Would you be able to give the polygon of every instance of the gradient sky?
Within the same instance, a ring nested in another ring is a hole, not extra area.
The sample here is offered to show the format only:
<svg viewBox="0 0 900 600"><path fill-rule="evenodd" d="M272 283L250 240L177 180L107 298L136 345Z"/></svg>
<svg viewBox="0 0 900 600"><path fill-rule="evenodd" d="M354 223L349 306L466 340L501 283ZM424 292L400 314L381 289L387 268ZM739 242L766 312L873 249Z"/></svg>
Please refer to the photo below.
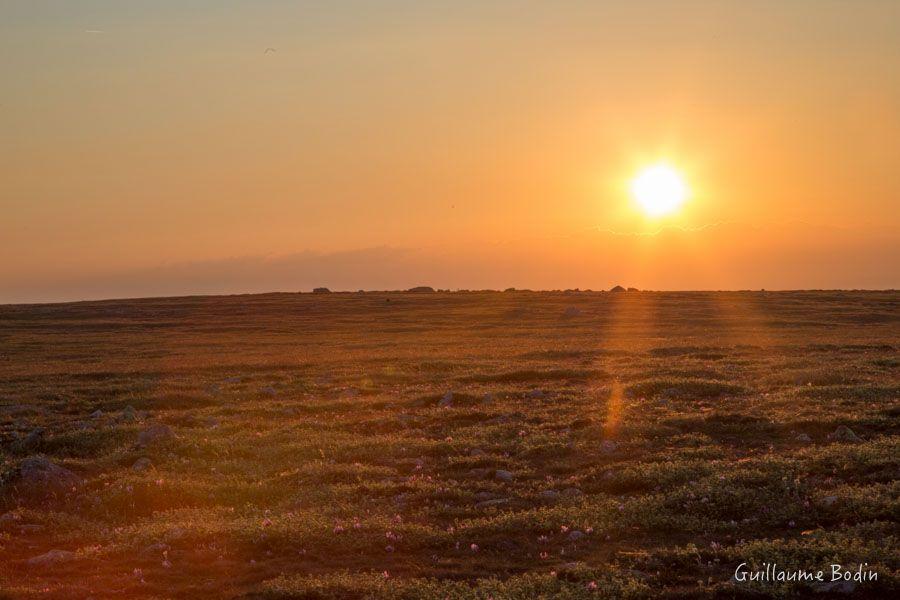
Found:
<svg viewBox="0 0 900 600"><path fill-rule="evenodd" d="M900 276L900 2L893 0L538 2L382 2L0 0L0 302L48 301L115 296L303 289L318 284L355 289L431 284L437 287L605 287L620 282L654 288L899 287ZM684 172L693 193L680 214L651 221L636 211L626 183L641 166L664 158Z"/></svg>

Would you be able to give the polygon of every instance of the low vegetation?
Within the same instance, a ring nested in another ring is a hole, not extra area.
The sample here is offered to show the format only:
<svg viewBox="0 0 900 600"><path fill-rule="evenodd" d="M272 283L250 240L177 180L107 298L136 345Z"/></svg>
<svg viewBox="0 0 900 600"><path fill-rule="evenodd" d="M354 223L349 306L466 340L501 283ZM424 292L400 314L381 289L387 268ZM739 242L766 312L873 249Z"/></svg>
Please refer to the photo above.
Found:
<svg viewBox="0 0 900 600"><path fill-rule="evenodd" d="M886 598L900 589L900 356L900 295L893 292L763 293L510 293L333 293L163 299L0 307L0 597L295 598L707 598L844 594ZM739 582L733 577L739 564L815 570L866 565L878 579L837 586L791 582Z"/></svg>

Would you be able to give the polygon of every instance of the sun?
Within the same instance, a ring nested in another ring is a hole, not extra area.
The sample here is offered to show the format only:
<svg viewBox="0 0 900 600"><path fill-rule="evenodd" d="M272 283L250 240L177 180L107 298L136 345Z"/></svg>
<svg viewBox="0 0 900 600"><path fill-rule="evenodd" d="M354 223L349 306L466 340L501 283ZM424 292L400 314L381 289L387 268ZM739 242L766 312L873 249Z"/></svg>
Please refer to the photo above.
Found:
<svg viewBox="0 0 900 600"><path fill-rule="evenodd" d="M660 163L643 168L631 182L631 193L644 212L651 217L660 217L674 212L678 210L688 195L688 189L681 174L674 168L664 163Z"/></svg>

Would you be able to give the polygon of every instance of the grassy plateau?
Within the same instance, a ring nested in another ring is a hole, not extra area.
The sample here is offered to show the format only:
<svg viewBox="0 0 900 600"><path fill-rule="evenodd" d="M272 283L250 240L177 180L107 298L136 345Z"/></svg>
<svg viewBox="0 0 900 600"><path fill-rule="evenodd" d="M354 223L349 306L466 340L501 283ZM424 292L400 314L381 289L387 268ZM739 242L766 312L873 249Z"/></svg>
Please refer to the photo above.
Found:
<svg viewBox="0 0 900 600"><path fill-rule="evenodd" d="M890 597L900 590L900 293L896 292L506 292L277 294L0 306L0 598L621 598ZM742 562L750 571L775 562L779 569L826 570L826 582L738 581L734 572ZM830 583L831 565L876 572L878 580Z"/></svg>

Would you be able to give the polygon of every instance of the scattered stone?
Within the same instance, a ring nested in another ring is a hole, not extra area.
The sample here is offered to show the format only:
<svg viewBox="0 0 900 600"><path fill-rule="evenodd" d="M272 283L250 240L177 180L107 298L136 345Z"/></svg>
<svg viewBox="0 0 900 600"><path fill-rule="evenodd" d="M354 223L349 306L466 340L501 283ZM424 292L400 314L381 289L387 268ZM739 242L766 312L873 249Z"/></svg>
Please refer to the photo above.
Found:
<svg viewBox="0 0 900 600"><path fill-rule="evenodd" d="M273 386L267 386L260 389L260 394L267 397L275 397L277 394L277 392Z"/></svg>
<svg viewBox="0 0 900 600"><path fill-rule="evenodd" d="M538 496L541 500L546 501L554 501L558 499L560 495L556 490L548 489L549 490L544 490L539 493Z"/></svg>
<svg viewBox="0 0 900 600"><path fill-rule="evenodd" d="M231 384L235 384L243 382L242 381L242 377L240 376L232 376L225 379L225 383Z"/></svg>
<svg viewBox="0 0 900 600"><path fill-rule="evenodd" d="M832 496L827 496L822 499L822 505L829 507L833 506L838 500L838 496L830 495Z"/></svg>
<svg viewBox="0 0 900 600"><path fill-rule="evenodd" d="M133 471L140 472L145 471L149 469L153 466L151 460L145 457L140 457L131 467Z"/></svg>
<svg viewBox="0 0 900 600"><path fill-rule="evenodd" d="M501 505L509 503L509 499L499 498L480 502L476 504L476 508L487 508Z"/></svg>
<svg viewBox="0 0 900 600"><path fill-rule="evenodd" d="M580 489L573 487L563 489L562 494L563 496L574 497L580 496L584 493Z"/></svg>
<svg viewBox="0 0 900 600"><path fill-rule="evenodd" d="M586 537L586 534L578 530L574 530L569 533L567 537L568 541L572 542L576 542Z"/></svg>
<svg viewBox="0 0 900 600"><path fill-rule="evenodd" d="M856 589L856 583L849 581L828 581L816 583L811 586L814 591L818 593L833 593L848 594L853 593Z"/></svg>
<svg viewBox="0 0 900 600"><path fill-rule="evenodd" d="M121 418L125 421L134 421L138 420L138 415L136 410L129 404L122 412Z"/></svg>
<svg viewBox="0 0 900 600"><path fill-rule="evenodd" d="M493 470L489 468L472 468L468 473L468 477L475 479L485 479L491 476Z"/></svg>
<svg viewBox="0 0 900 600"><path fill-rule="evenodd" d="M506 470L499 469L495 471L494 476L495 479L505 482L510 482L514 480L514 474Z"/></svg>
<svg viewBox="0 0 900 600"><path fill-rule="evenodd" d="M170 427L164 424L153 424L144 430L139 434L137 442L139 446L146 446L172 439L175 437L173 432Z"/></svg>
<svg viewBox="0 0 900 600"><path fill-rule="evenodd" d="M82 483L82 479L71 471L55 464L44 457L38 456L22 459L14 476L9 480L8 484L20 498L35 500L44 500L52 497L64 495Z"/></svg>
<svg viewBox="0 0 900 600"><path fill-rule="evenodd" d="M97 419L102 418L104 413L100 410L99 409L90 414L91 418Z"/></svg>
<svg viewBox="0 0 900 600"><path fill-rule="evenodd" d="M16 449L22 452L31 452L36 450L43 444L45 431L43 428L39 427L33 430L27 435L19 440L15 443Z"/></svg>
<svg viewBox="0 0 900 600"><path fill-rule="evenodd" d="M30 567L47 567L74 560L76 556L74 552L54 549L44 554L30 558L25 563Z"/></svg>
<svg viewBox="0 0 900 600"><path fill-rule="evenodd" d="M454 394L451 390L445 393L445 394L439 402L439 407L444 408L449 408L453 406L453 402Z"/></svg>
<svg viewBox="0 0 900 600"><path fill-rule="evenodd" d="M524 398L531 399L541 399L545 397L544 391L540 390L533 390L526 393Z"/></svg>
<svg viewBox="0 0 900 600"><path fill-rule="evenodd" d="M581 315L583 311L577 307L571 306L566 308L563 314L563 318L573 318Z"/></svg>
<svg viewBox="0 0 900 600"><path fill-rule="evenodd" d="M796 435L796 441L807 443L812 441L812 438L807 434L803 433Z"/></svg>
<svg viewBox="0 0 900 600"><path fill-rule="evenodd" d="M483 491L475 494L474 498L476 502L484 502L489 500L493 500L502 497L492 492Z"/></svg>
<svg viewBox="0 0 900 600"><path fill-rule="evenodd" d="M830 440L849 442L862 442L863 440L856 435L848 426L839 426L833 433L828 436Z"/></svg>
<svg viewBox="0 0 900 600"><path fill-rule="evenodd" d="M0 516L0 530L10 527L18 523L22 519L19 515L12 512L7 512Z"/></svg>
<svg viewBox="0 0 900 600"><path fill-rule="evenodd" d="M494 395L491 393L485 393L482 398L482 402L486 404L493 403L495 399Z"/></svg>
<svg viewBox="0 0 900 600"><path fill-rule="evenodd" d="M600 445L600 449L602 453L607 454L611 454L615 452L618 448L618 444L614 441L610 440L603 440Z"/></svg>

